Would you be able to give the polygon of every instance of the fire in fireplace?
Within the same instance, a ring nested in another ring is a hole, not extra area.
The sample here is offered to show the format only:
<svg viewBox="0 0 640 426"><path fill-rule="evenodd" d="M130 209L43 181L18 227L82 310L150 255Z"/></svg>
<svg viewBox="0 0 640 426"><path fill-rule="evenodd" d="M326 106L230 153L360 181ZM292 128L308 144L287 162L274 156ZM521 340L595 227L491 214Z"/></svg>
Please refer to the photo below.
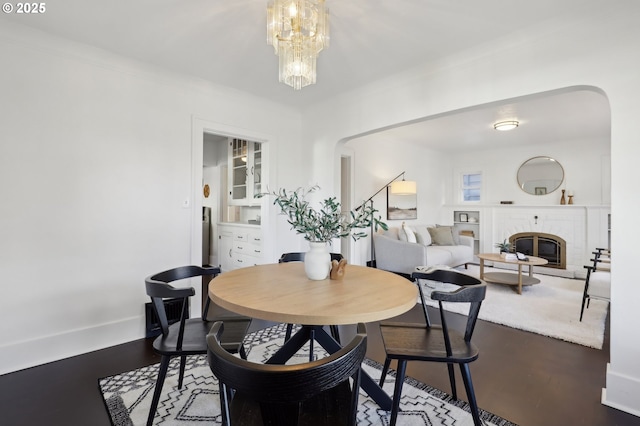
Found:
<svg viewBox="0 0 640 426"><path fill-rule="evenodd" d="M555 235L543 233L529 232L513 234L509 239L513 247L515 247L515 251L528 255L542 258L548 261L547 267L562 269L566 269L566 241L560 237Z"/></svg>

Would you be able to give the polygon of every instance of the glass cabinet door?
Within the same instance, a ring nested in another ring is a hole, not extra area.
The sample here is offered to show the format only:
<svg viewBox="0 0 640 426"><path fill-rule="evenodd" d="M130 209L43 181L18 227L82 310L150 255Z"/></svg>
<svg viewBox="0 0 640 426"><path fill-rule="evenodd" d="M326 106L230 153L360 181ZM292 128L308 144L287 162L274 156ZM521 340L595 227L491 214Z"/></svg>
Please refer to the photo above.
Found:
<svg viewBox="0 0 640 426"><path fill-rule="evenodd" d="M243 139L229 138L228 164L229 172L228 176L229 186L229 203L236 205L254 205L259 204L258 197L263 188L262 167L263 152L261 143L244 140Z"/></svg>
<svg viewBox="0 0 640 426"><path fill-rule="evenodd" d="M231 174L231 181L230 196L231 200L242 200L247 198L248 157L249 153L249 141L234 138L230 142L230 152L231 156L230 160Z"/></svg>
<svg viewBox="0 0 640 426"><path fill-rule="evenodd" d="M253 186L252 196L254 200L258 198L258 196L262 191L262 156L261 143L253 142L252 141L251 146L253 153L253 163L251 171L252 176Z"/></svg>

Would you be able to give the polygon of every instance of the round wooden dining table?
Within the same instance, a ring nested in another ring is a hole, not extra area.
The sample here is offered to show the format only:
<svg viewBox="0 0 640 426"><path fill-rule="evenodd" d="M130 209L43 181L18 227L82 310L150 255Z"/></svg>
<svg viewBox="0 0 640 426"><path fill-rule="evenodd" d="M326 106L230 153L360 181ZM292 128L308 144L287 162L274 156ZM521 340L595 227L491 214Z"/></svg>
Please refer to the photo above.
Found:
<svg viewBox="0 0 640 426"><path fill-rule="evenodd" d="M399 315L411 309L416 303L418 293L415 284L401 276L378 269L354 265L347 265L345 274L342 280L311 280L306 277L303 262L289 262L288 263L268 264L242 268L220 274L209 284L209 295L213 301L224 308L250 317L279 322L314 325L338 325L377 321Z"/></svg>
<svg viewBox="0 0 640 426"><path fill-rule="evenodd" d="M324 330L323 326L345 325L378 321L399 315L411 309L417 303L418 291L415 284L402 276L378 269L348 264L342 280L311 280L306 277L303 262L290 262L252 266L222 273L214 278L209 285L209 295L212 301L226 309L244 315L265 320L303 325L268 362L282 365L307 342L317 341L329 354L341 349L340 343ZM391 410L391 399L363 370L361 386L378 404L382 409Z"/></svg>

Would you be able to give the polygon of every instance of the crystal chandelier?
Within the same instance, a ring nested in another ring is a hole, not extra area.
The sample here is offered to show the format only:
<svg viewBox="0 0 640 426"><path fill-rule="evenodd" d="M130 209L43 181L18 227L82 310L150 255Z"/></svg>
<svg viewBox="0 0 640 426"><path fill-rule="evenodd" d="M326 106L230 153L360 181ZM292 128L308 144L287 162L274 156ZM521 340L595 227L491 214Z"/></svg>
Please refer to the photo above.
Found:
<svg viewBox="0 0 640 426"><path fill-rule="evenodd" d="M267 42L274 46L275 54L279 56L279 81L293 87L295 91L316 82L316 62L319 52L329 45L329 29L328 10L325 6L325 0L273 0L268 4L267 13Z"/></svg>

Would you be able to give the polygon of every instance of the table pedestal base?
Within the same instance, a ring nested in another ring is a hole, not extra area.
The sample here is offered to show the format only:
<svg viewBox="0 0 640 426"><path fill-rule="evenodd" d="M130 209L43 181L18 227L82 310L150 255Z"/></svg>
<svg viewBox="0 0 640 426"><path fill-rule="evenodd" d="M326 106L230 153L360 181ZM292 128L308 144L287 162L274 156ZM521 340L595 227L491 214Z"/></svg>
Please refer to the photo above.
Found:
<svg viewBox="0 0 640 426"><path fill-rule="evenodd" d="M321 345L330 355L338 351L343 347L330 334L326 332L322 326L304 326L299 330L288 340L284 344L267 362L267 364L284 364L290 359L309 341L311 354L313 353L313 342L315 341ZM363 369L361 372L361 387L383 410L390 411L392 406L391 399Z"/></svg>

